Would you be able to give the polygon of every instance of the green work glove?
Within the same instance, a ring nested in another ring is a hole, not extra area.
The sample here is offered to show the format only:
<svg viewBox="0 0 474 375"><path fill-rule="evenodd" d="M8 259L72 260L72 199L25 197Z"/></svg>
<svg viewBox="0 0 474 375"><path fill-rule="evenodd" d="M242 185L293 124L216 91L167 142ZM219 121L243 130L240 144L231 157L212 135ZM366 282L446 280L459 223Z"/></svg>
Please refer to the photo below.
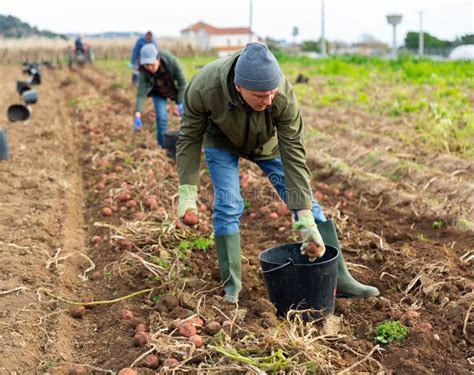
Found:
<svg viewBox="0 0 474 375"><path fill-rule="evenodd" d="M301 210L297 212L298 217L298 221L291 226L295 230L299 230L302 238L301 254L306 254L308 257L310 262L314 262L318 258L323 256L326 250L323 240L319 232L312 213L310 209L306 210Z"/></svg>
<svg viewBox="0 0 474 375"><path fill-rule="evenodd" d="M179 185L179 193L178 216L178 220L182 225L182 219L185 214L187 210L194 210L197 214L197 203L196 205L197 197L197 191L198 189L196 185Z"/></svg>

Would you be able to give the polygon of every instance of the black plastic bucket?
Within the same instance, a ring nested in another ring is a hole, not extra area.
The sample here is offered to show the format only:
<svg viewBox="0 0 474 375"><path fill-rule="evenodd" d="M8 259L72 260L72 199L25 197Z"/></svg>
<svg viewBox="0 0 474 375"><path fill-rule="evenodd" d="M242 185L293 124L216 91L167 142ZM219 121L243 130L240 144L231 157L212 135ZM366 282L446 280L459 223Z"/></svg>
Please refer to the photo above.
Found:
<svg viewBox="0 0 474 375"><path fill-rule="evenodd" d="M19 104L15 104L13 105L12 105L8 108L7 113L8 119L12 122L21 121L25 121L29 119L31 115L31 110L27 106Z"/></svg>
<svg viewBox="0 0 474 375"><path fill-rule="evenodd" d="M32 90L31 89L31 87L29 83L25 81L17 81L16 84L16 89L19 94L22 95L24 91Z"/></svg>
<svg viewBox="0 0 474 375"><path fill-rule="evenodd" d="M9 159L9 155L8 142L7 133L5 129L0 128L0 160L7 160Z"/></svg>
<svg viewBox="0 0 474 375"><path fill-rule="evenodd" d="M38 97L36 90L32 89L31 90L23 91L21 95L22 95L23 99L26 104L33 104L37 103Z"/></svg>
<svg viewBox="0 0 474 375"><path fill-rule="evenodd" d="M333 313L335 301L339 251L334 247L327 245L325 254L314 262L309 262L308 256L300 254L301 243L292 243L278 246L268 249L260 253L259 258L261 267L270 300L276 308L278 315L285 316L290 309L302 310L307 309L315 310L310 313L303 314L304 320L316 319Z"/></svg>
<svg viewBox="0 0 474 375"><path fill-rule="evenodd" d="M168 151L168 155L174 160L176 160L176 144L178 137L179 130L171 130L170 131L166 131L163 135L163 148L167 150Z"/></svg>

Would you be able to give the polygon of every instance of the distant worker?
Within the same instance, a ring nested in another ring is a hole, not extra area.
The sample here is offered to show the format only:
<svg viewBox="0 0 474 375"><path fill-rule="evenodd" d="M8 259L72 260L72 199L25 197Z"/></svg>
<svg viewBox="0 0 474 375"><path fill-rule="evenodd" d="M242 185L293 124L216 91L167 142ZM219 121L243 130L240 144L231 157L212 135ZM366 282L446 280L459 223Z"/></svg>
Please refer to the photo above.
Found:
<svg viewBox="0 0 474 375"><path fill-rule="evenodd" d="M140 63L134 121L134 130L137 131L142 128L141 114L143 110L145 100L147 96L152 98L156 115L156 138L159 145L163 148L163 135L167 129L167 99L173 100L176 104L173 111L174 115L178 116L182 116L184 91L186 82L182 68L174 55L167 51L163 50L158 50L154 44L150 43L142 47L140 53Z"/></svg>
<svg viewBox="0 0 474 375"><path fill-rule="evenodd" d="M75 47L76 53L80 52L84 53L85 52L83 43L82 42L82 38L80 35L76 37L75 43Z"/></svg>
<svg viewBox="0 0 474 375"><path fill-rule="evenodd" d="M138 72L140 64L139 59L140 61L140 52L143 46L149 43L153 43L156 47L156 42L154 39L151 31L147 31L144 35L139 37L135 43L132 52L130 61L130 65L129 65L132 70L132 85L136 86L138 79L139 72Z"/></svg>

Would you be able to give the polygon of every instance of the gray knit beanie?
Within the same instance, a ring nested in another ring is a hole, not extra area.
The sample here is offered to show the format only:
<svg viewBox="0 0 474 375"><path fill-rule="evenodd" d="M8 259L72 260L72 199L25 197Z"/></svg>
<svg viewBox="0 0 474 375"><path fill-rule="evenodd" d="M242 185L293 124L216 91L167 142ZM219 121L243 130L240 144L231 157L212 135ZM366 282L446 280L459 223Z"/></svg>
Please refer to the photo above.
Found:
<svg viewBox="0 0 474 375"><path fill-rule="evenodd" d="M141 65L150 64L154 64L156 61L159 55L159 53L156 47L153 43L147 43L141 48L140 53L140 63Z"/></svg>
<svg viewBox="0 0 474 375"><path fill-rule="evenodd" d="M235 66L234 77L234 83L252 91L271 91L279 86L281 78L281 73L279 65L275 58L266 45L259 43L248 43L239 57Z"/></svg>

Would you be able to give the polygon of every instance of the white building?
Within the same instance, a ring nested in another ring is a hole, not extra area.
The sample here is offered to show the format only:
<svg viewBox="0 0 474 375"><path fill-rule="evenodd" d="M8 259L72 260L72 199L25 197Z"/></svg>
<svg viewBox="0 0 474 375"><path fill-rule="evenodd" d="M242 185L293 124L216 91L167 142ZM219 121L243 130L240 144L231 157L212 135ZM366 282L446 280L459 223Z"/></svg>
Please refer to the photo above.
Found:
<svg viewBox="0 0 474 375"><path fill-rule="evenodd" d="M449 58L453 60L474 60L474 45L461 45L456 47L449 53Z"/></svg>
<svg viewBox="0 0 474 375"><path fill-rule="evenodd" d="M205 50L213 49L217 50L220 56L231 54L245 46L249 42L259 41L259 38L247 27L223 28L218 28L200 21L182 30L181 31L181 37L184 43L191 45L191 46Z"/></svg>

